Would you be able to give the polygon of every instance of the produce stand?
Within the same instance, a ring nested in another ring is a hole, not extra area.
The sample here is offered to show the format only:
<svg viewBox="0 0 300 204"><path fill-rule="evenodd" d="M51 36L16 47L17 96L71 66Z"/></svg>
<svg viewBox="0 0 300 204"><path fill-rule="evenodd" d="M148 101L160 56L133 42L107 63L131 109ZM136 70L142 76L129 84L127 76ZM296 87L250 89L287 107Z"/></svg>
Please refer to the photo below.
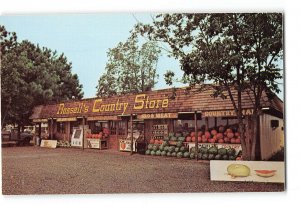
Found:
<svg viewBox="0 0 300 204"><path fill-rule="evenodd" d="M104 149L108 149L108 136L104 136L103 133L100 132L99 134L87 134L86 138L87 142L87 148L94 149L100 149L100 150Z"/></svg>

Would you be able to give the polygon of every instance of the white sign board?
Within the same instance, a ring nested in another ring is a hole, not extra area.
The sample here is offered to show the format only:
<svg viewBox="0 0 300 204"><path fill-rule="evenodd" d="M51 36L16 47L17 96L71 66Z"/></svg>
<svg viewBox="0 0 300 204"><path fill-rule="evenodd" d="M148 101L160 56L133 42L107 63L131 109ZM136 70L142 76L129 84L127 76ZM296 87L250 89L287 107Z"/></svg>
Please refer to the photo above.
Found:
<svg viewBox="0 0 300 204"><path fill-rule="evenodd" d="M83 130L84 129L78 128L74 128L73 131L71 141L71 146L78 147L82 147Z"/></svg>
<svg viewBox="0 0 300 204"><path fill-rule="evenodd" d="M87 141L87 146L88 148L92 148L99 149L100 147L100 139L96 139L88 138Z"/></svg>
<svg viewBox="0 0 300 204"><path fill-rule="evenodd" d="M56 148L57 144L57 140L42 140L40 146L43 147L52 148Z"/></svg>
<svg viewBox="0 0 300 204"><path fill-rule="evenodd" d="M122 151L131 151L131 140L119 140L119 150ZM134 141L133 146L133 152L136 152L136 144Z"/></svg>
<svg viewBox="0 0 300 204"><path fill-rule="evenodd" d="M211 160L210 163L210 177L212 181L234 181L257 182L263 182L280 183L284 183L285 181L285 167L284 162L257 161L227 161L215 160ZM234 177L228 174L227 169L230 164L240 164L245 165L250 169L250 173L248 176L242 177ZM272 172L271 171L274 173L270 174L263 174L259 172Z"/></svg>

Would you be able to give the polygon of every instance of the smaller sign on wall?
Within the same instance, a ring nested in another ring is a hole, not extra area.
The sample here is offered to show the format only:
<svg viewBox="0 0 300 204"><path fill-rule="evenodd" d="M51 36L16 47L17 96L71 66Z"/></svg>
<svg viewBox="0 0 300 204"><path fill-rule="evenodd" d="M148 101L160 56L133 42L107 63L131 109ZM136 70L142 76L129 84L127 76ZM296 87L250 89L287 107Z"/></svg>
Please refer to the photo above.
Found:
<svg viewBox="0 0 300 204"><path fill-rule="evenodd" d="M138 119L163 119L174 118L178 118L178 113L151 113L147 114L142 114L137 116Z"/></svg>
<svg viewBox="0 0 300 204"><path fill-rule="evenodd" d="M221 110L219 111L202 111L202 117L235 117L236 115L235 111L233 110ZM243 109L242 111L243 115L252 115L253 113L253 109Z"/></svg>
<svg viewBox="0 0 300 204"><path fill-rule="evenodd" d="M48 121L48 119L33 119L33 121L32 119L33 123L47 123Z"/></svg>
<svg viewBox="0 0 300 204"><path fill-rule="evenodd" d="M87 117L87 120L90 121L98 121L96 120L102 121L106 121L110 120L113 121L120 120L122 119L117 116L90 116L92 117Z"/></svg>
<svg viewBox="0 0 300 204"><path fill-rule="evenodd" d="M57 118L57 122L64 122L71 121L69 122L73 121L77 121L77 118L76 117L73 117L69 118Z"/></svg>

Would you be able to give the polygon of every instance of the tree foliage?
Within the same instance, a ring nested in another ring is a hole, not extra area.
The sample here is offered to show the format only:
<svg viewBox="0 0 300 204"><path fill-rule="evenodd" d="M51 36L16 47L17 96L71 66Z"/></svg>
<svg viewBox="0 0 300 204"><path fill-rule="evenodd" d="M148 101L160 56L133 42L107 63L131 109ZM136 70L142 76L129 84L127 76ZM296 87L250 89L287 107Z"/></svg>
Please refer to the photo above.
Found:
<svg viewBox="0 0 300 204"><path fill-rule="evenodd" d="M107 52L108 60L105 69L105 73L101 75L98 82L97 91L97 96L106 96L119 94L134 93L150 90L153 88L156 83L158 76L156 69L156 65L159 57L160 50L157 46L153 41L146 42L142 44L138 42L138 36L133 34L128 38L126 42L120 42L115 48L109 49L108 54Z"/></svg>
<svg viewBox="0 0 300 204"><path fill-rule="evenodd" d="M169 46L171 55L180 61L181 68L184 72L183 80L189 82L191 86L208 81L212 83L215 90L214 96L229 96L231 100L239 121L239 127L242 134L242 138L243 156L247 159L255 159L256 137L257 129L250 142L245 140L242 110L241 92L246 91L254 95L253 103L254 111L253 119L255 128L258 122L257 117L261 110L261 105L260 103L263 92L279 92L277 80L282 78L282 71L279 65L278 61L282 59L283 54L282 31L282 14L278 13L231 13L229 14L164 14L157 15L152 25L137 25L136 30L150 39L165 43ZM167 72L165 77L170 85L172 82L171 78L175 75L171 72ZM237 93L237 99L232 94L232 88L236 89Z"/></svg>
<svg viewBox="0 0 300 204"><path fill-rule="evenodd" d="M64 100L75 99L79 99L83 97L82 87L79 83L78 76L71 73L72 64L68 62L66 57L62 54L58 55L56 51L53 51L48 48L41 48L37 45L35 45L28 41L17 42L17 37L15 33L7 32L4 26L0 26L1 54L1 107L2 125L9 123L23 125L27 124L29 121L29 117L34 106Z"/></svg>

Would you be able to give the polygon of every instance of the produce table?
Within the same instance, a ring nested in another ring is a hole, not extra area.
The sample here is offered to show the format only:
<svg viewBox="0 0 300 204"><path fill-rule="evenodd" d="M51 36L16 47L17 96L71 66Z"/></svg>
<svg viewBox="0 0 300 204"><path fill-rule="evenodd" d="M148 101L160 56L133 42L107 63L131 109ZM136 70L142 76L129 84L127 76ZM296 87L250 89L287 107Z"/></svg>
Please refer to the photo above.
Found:
<svg viewBox="0 0 300 204"><path fill-rule="evenodd" d="M285 169L284 162L280 162L258 161L227 161L214 160L210 161L210 176L211 180L216 181L236 181L257 182L263 182L280 183L284 183L285 181ZM250 168L250 175L245 177L233 177L229 175L228 176L227 167L231 164L241 164L245 165ZM259 176L257 175L255 170L276 170L275 174L273 176L269 177L265 177Z"/></svg>
<svg viewBox="0 0 300 204"><path fill-rule="evenodd" d="M108 141L106 139L102 139L88 138L87 140L87 144L88 148L97 149L108 149Z"/></svg>

